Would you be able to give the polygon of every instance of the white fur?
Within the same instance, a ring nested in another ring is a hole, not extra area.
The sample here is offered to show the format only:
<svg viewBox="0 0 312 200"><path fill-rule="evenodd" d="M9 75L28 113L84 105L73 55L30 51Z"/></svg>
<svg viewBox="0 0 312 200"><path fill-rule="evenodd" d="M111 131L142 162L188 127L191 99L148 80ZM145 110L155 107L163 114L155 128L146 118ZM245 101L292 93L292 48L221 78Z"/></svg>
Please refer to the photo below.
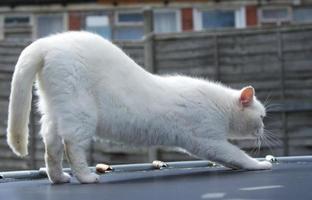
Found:
<svg viewBox="0 0 312 200"><path fill-rule="evenodd" d="M39 109L42 113L42 134L46 149L45 159L49 177L53 183L61 183L70 181L68 174L62 173L62 160L63 144L72 169L78 180L83 183L97 182L99 177L88 170L84 151L93 135L97 134L105 138L122 141L130 144L147 146L156 145L178 146L201 158L213 160L232 168L254 169L271 169L271 164L267 162L260 162L250 157L238 148L227 142L228 137L263 134L263 125L260 115L265 115L265 109L255 97L249 106L242 106L239 101L241 90L234 90L214 82L182 76L161 76L150 74L139 66L117 47L99 36L85 32L68 32L38 40L26 48L22 53L16 66L12 83L12 89L10 101L8 129L8 143L15 153L23 156L27 154L28 116L30 111L31 93L32 83L37 73L37 84L40 101Z"/></svg>

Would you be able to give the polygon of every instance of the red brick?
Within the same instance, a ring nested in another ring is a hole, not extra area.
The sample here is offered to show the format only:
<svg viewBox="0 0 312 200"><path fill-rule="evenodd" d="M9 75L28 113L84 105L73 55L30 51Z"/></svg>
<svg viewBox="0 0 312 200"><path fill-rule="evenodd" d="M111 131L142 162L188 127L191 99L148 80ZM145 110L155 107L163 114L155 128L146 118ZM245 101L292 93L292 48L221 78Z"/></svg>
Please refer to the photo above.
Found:
<svg viewBox="0 0 312 200"><path fill-rule="evenodd" d="M69 15L69 30L81 30L82 28L82 17L80 13L76 12L70 12Z"/></svg>
<svg viewBox="0 0 312 200"><path fill-rule="evenodd" d="M182 22L182 30L184 31L188 31L193 30L193 9L191 8L183 8L182 10L181 8Z"/></svg>
<svg viewBox="0 0 312 200"><path fill-rule="evenodd" d="M254 26L258 25L257 7L258 6L246 6L246 18L247 26Z"/></svg>

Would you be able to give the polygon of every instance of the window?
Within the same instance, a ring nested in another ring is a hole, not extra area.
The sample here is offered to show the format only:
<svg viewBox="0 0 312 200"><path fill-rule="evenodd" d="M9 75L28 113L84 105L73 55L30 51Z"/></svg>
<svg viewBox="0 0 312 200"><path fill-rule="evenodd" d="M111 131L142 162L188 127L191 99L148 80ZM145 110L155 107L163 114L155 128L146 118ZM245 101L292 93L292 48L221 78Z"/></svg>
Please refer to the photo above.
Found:
<svg viewBox="0 0 312 200"><path fill-rule="evenodd" d="M202 24L204 29L211 28L231 27L235 27L235 16L234 11L229 11L215 10L213 11L206 11L202 12Z"/></svg>
<svg viewBox="0 0 312 200"><path fill-rule="evenodd" d="M181 19L180 12L176 10L158 10L154 11L154 31L157 33L164 33L177 32L181 31Z"/></svg>
<svg viewBox="0 0 312 200"><path fill-rule="evenodd" d="M293 20L294 22L303 23L311 23L312 21L312 8L297 8L293 9Z"/></svg>
<svg viewBox="0 0 312 200"><path fill-rule="evenodd" d="M238 28L243 28L246 26L245 19L245 11L244 7L239 9L216 9L202 10L198 10L194 12L194 22L195 30L211 29L218 28L231 28L229 27Z"/></svg>
<svg viewBox="0 0 312 200"><path fill-rule="evenodd" d="M139 40L143 38L144 34L144 29L143 27L144 23L143 15L141 12L127 11L125 12L117 12L115 16L114 38L114 39L121 40Z"/></svg>
<svg viewBox="0 0 312 200"><path fill-rule="evenodd" d="M134 24L143 24L143 14L141 13L137 13L133 12L135 13L129 12L130 13L125 12L127 13L118 13L117 18L117 23L120 24L127 24L125 25Z"/></svg>
<svg viewBox="0 0 312 200"><path fill-rule="evenodd" d="M286 22L290 21L290 8L286 7L270 7L266 8L261 8L260 11L260 19L261 23L279 23Z"/></svg>
<svg viewBox="0 0 312 200"><path fill-rule="evenodd" d="M0 29L2 29L0 34L0 38L4 38L10 40L19 40L28 39L32 37L32 32L33 18L31 14L27 15L28 14L17 14L9 13L1 16L0 21L1 19L0 25Z"/></svg>
<svg viewBox="0 0 312 200"><path fill-rule="evenodd" d="M28 16L5 16L4 21L4 25L8 27L19 26L30 25L30 17Z"/></svg>
<svg viewBox="0 0 312 200"><path fill-rule="evenodd" d="M115 33L115 39L122 40L139 40L143 38L144 32L143 28L133 27L118 27L120 28L116 28Z"/></svg>
<svg viewBox="0 0 312 200"><path fill-rule="evenodd" d="M37 29L36 33L37 38L43 37L48 35L60 32L63 32L65 28L64 23L64 18L63 14L53 14L49 15L41 15L37 16Z"/></svg>
<svg viewBox="0 0 312 200"><path fill-rule="evenodd" d="M87 16L86 19L86 30L92 32L96 33L107 39L111 39L111 29L109 23L109 17L105 15L100 15L102 16Z"/></svg>

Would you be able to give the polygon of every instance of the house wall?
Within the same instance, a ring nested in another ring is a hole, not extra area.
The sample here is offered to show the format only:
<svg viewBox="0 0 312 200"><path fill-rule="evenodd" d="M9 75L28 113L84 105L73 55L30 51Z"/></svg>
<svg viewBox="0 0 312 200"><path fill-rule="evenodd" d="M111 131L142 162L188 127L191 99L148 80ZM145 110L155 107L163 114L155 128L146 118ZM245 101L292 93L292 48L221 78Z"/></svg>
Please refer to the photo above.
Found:
<svg viewBox="0 0 312 200"><path fill-rule="evenodd" d="M302 7L312 8L312 3L309 1L289 1L245 1L241 0L233 1L204 1L200 0L196 1L189 1L185 0L177 1L168 1L168 2L152 0L148 1L131 0L119 1L102 0L97 3L73 4L69 4L65 6L55 4L51 5L34 6L18 6L13 8L4 6L0 8L0 27L2 23L4 16L14 14L19 15L28 14L35 19L37 14L44 14L49 13L53 14L60 13L68 14L67 18L68 24L64 30L79 30L84 28L85 19L86 13L95 13L106 12L113 13L125 10L135 10L141 12L144 8L149 7L152 9L176 9L182 12L180 16L179 14L181 25L181 31L188 31L201 30L201 28L196 29L196 23L201 19L196 17L196 13L198 9L208 10L211 9L241 9L245 8L246 23L242 22L243 19L237 20L248 27L259 26L267 26L268 24L262 23L259 11L264 7L289 7L292 14L292 9ZM34 19L32 26L32 37L36 38L35 32L37 24ZM114 16L111 15L112 20L111 22L113 35L114 33ZM287 24L295 23L291 19ZM243 28L240 24L237 28ZM118 5L113 3L118 1ZM5 26L2 30L6 30Z"/></svg>

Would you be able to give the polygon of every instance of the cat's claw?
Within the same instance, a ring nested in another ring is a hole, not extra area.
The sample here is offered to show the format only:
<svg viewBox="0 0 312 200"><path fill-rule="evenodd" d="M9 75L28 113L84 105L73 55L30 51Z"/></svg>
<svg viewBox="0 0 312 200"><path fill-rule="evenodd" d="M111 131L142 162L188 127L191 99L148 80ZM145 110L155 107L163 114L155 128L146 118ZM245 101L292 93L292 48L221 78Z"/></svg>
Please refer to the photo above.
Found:
<svg viewBox="0 0 312 200"><path fill-rule="evenodd" d="M91 174L77 176L77 178L79 182L84 184L93 183L98 183L100 179L100 176L94 173L89 173Z"/></svg>

